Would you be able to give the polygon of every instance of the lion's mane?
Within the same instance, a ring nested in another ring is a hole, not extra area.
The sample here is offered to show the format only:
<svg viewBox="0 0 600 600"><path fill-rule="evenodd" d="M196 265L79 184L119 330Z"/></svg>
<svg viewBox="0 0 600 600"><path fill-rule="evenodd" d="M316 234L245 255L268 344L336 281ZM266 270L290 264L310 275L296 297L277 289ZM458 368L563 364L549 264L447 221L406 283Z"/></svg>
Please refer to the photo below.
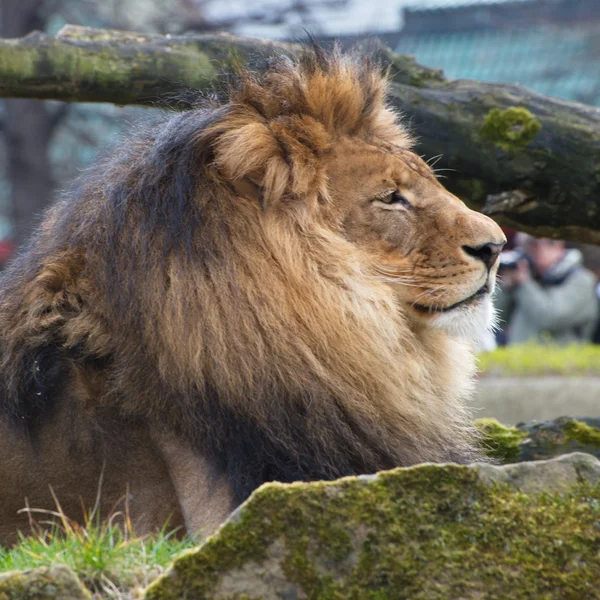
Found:
<svg viewBox="0 0 600 600"><path fill-rule="evenodd" d="M319 159L342 134L409 147L409 136L385 102L386 80L376 65L312 49L299 60L278 58L263 75L243 73L224 101L212 100L139 134L82 177L74 189L51 208L30 244L3 277L0 299L0 409L26 431L35 431L67 396L89 410L116 409L123 419L143 420L176 432L226 474L240 501L262 482L325 479L428 461L467 461L476 457L471 426L463 402L469 391L473 360L464 345L439 331L410 328L389 287L368 274L360 249L324 225L320 215L328 204L327 178ZM235 190L234 182L246 179L260 191L260 201L251 201Z"/></svg>

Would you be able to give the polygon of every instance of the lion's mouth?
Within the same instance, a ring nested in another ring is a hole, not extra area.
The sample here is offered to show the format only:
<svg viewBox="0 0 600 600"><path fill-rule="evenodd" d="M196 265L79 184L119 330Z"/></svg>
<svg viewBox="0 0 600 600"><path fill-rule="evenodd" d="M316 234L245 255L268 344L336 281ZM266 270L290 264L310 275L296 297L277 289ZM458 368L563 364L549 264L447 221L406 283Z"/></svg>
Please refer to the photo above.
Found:
<svg viewBox="0 0 600 600"><path fill-rule="evenodd" d="M416 303L412 305L417 311L424 314L441 313L445 313L460 307L463 306L469 305L488 294L490 291L488 284L486 283L473 294L470 296L456 303L446 307L428 306Z"/></svg>

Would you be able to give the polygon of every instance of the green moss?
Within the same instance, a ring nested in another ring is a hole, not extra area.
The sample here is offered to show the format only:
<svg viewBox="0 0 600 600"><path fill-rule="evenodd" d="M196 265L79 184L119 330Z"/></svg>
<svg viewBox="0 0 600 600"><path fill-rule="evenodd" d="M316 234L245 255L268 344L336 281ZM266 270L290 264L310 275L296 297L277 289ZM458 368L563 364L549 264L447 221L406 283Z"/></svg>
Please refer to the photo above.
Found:
<svg viewBox="0 0 600 600"><path fill-rule="evenodd" d="M600 448L600 429L579 421L572 419L568 419L564 421L563 428L567 440L575 442L583 446L590 446Z"/></svg>
<svg viewBox="0 0 600 600"><path fill-rule="evenodd" d="M433 69L422 66L411 56L391 54L391 76L392 80L398 83L408 84L417 87L424 87L431 84L438 84L447 82L441 69Z"/></svg>
<svg viewBox="0 0 600 600"><path fill-rule="evenodd" d="M510 107L504 110L497 108L491 109L485 117L483 126L481 132L484 138L488 139L506 151L518 149L527 145L537 134L541 129L541 124L528 109L521 107Z"/></svg>
<svg viewBox="0 0 600 600"><path fill-rule="evenodd" d="M146 48L138 48L135 44L123 51L116 45L105 44L98 45L66 43L62 40L32 34L29 44L9 43L3 52L3 61L0 67L0 75L7 85L17 81L24 85L43 85L44 73L52 72L57 84L64 84L61 94L84 94L91 89L112 90L112 99L119 101L120 97L118 91L126 84L130 89L122 95L124 100L131 102L131 96L135 93L144 98L160 87L156 80L170 80L185 81L188 86L201 88L216 78L217 70L210 57L190 44L175 41L161 51L149 53ZM85 82L83 91L76 82Z"/></svg>
<svg viewBox="0 0 600 600"><path fill-rule="evenodd" d="M174 600L178 598L235 598L234 594L218 589L224 575L246 566L244 573L260 582L276 562L280 565L287 579L301 597L325 599L378 599L445 600L449 598L524 599L538 598L574 600L600 598L600 592L595 583L600 572L598 533L600 525L600 488L582 484L563 494L524 495L507 486L483 484L475 469L453 465L426 465L381 474L369 481L352 478L332 483L268 485L257 491L235 520L229 523L200 549L177 560L170 575L154 583L146 592L146 600ZM353 552L330 552L326 547L329 531L345 531L343 538L352 540Z"/></svg>
<svg viewBox="0 0 600 600"><path fill-rule="evenodd" d="M480 354L478 358L480 369L484 375L530 376L547 375L575 376L600 375L600 345L590 345L546 346L534 344L525 344L498 348L492 352Z"/></svg>
<svg viewBox="0 0 600 600"><path fill-rule="evenodd" d="M412 86L420 88L432 83L440 83L444 81L443 73L433 73L429 71L422 70L418 70L410 73L409 81Z"/></svg>
<svg viewBox="0 0 600 600"><path fill-rule="evenodd" d="M600 458L600 429L594 426L600 419L588 418L586 422L566 417L562 417L549 421L521 423L514 427L505 427L494 419L481 419L475 422L482 435L482 444L487 456L504 464L527 461L544 460L564 454L575 452L583 452Z"/></svg>
<svg viewBox="0 0 600 600"><path fill-rule="evenodd" d="M496 419L486 418L474 422L483 435L482 443L487 455L491 458L496 459L503 463L508 463L516 461L519 457L521 452L520 443L528 435L515 427L507 427L499 423Z"/></svg>

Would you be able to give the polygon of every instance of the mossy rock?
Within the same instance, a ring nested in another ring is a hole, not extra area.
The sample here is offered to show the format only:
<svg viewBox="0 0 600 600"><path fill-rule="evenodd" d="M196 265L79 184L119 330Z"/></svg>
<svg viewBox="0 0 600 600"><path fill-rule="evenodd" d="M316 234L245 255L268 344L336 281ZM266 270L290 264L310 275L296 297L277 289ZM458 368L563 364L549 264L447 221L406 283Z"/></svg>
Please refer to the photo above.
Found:
<svg viewBox="0 0 600 600"><path fill-rule="evenodd" d="M91 595L69 567L62 565L48 567L43 567L22 571L14 571L0 574L0 600L91 600Z"/></svg>
<svg viewBox="0 0 600 600"><path fill-rule="evenodd" d="M600 418L579 418L562 417L549 421L519 423L514 427L506 427L494 419L481 419L475 422L484 435L484 443L488 456L505 464L526 461L546 459L573 452L584 452L600 458Z"/></svg>
<svg viewBox="0 0 600 600"><path fill-rule="evenodd" d="M146 589L145 600L286 598L400 600L502 599L589 600L600 597L600 461L591 456L577 453L550 460L503 466L480 464L468 466L428 464L331 482L263 485L216 534L197 549L178 557L169 572Z"/></svg>

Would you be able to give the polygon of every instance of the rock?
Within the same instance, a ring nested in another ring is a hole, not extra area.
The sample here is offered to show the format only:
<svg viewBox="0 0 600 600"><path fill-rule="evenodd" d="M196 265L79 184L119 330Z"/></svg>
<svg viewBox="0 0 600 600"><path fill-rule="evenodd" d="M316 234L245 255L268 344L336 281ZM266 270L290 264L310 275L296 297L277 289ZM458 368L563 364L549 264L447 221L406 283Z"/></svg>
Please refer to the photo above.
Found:
<svg viewBox="0 0 600 600"><path fill-rule="evenodd" d="M567 492L581 481L585 481L593 486L600 484L600 461L587 454L579 453L574 453L549 460L532 462L525 462L507 465L501 468L490 464L477 464L480 479L488 484L494 482L506 484L524 493L535 494L546 492L562 493Z"/></svg>
<svg viewBox="0 0 600 600"><path fill-rule="evenodd" d="M62 565L48 567L42 567L29 570L7 572L0 575L0 600L91 600L91 595L69 567Z"/></svg>
<svg viewBox="0 0 600 600"><path fill-rule="evenodd" d="M468 466L428 464L331 482L270 484L260 487L217 533L200 547L177 558L169 572L146 589L145 600L205 599L385 599L436 600L551 599L593 600L600 596L600 461L592 456L577 453L547 461L505 466L478 464Z"/></svg>
<svg viewBox="0 0 600 600"><path fill-rule="evenodd" d="M494 419L480 419L476 423L484 436L484 444L490 457L498 460L505 464L517 462L545 459L573 452L584 452L600 458L600 418L579 418L561 417L551 421L534 421L518 424L514 427L506 427Z"/></svg>

